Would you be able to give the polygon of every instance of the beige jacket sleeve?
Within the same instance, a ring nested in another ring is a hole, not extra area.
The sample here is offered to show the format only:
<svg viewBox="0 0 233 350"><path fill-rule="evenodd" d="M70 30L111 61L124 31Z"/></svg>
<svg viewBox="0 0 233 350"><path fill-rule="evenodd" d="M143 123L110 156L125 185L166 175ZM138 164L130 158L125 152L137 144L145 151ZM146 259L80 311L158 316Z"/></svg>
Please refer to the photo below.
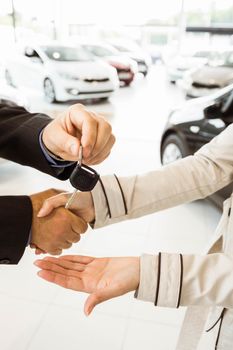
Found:
<svg viewBox="0 0 233 350"><path fill-rule="evenodd" d="M220 306L233 309L233 261L231 257L223 254L211 254L203 256L193 255L184 255L163 253L159 256L161 257L143 254L140 260L140 282L136 297L140 300L152 302L155 306L175 308L181 306L201 305L204 306Z"/></svg>
<svg viewBox="0 0 233 350"><path fill-rule="evenodd" d="M96 218L94 227L97 228L128 219L136 218L145 215L164 209L205 197L224 187L233 181L233 124L209 143L200 149L196 154L146 174L127 177L104 176L95 188L92 193L95 208ZM233 308L232 294L230 280L233 281L233 264L230 258L216 254L209 256L184 256L181 267L180 255L175 254L162 254L161 259L156 256L145 255L141 257L141 278L138 293L138 299L153 301L157 298L157 305L175 307L179 304L184 305L211 304L214 300L214 304L224 305L228 302ZM220 290L224 285L224 281L229 286L224 295ZM180 289L182 278L182 292ZM161 264L158 270L159 259ZM157 296L159 282L159 295ZM211 273L215 268L215 274Z"/></svg>

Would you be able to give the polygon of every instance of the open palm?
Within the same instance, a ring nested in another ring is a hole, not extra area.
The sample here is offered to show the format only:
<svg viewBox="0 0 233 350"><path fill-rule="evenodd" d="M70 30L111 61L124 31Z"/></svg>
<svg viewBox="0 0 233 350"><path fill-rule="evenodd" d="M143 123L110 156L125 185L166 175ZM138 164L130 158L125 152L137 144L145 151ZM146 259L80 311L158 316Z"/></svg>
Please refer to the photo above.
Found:
<svg viewBox="0 0 233 350"><path fill-rule="evenodd" d="M139 282L139 257L125 257L103 258L97 258L84 256L68 255L59 258L47 257L42 260L38 260L34 263L42 270L38 272L39 276L48 281L59 285L65 288L71 289L76 291L85 292L90 294L86 301L84 309L85 314L89 315L95 306L100 303L107 300L137 289Z"/></svg>

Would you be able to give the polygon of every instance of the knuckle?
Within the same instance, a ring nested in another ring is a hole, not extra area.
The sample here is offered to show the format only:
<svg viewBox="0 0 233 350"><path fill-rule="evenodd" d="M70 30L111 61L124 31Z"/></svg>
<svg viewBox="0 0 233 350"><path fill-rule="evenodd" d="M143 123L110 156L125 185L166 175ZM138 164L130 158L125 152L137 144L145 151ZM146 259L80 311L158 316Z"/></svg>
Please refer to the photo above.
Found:
<svg viewBox="0 0 233 350"><path fill-rule="evenodd" d="M80 235L78 235L74 238L73 243L75 243L79 242L81 238Z"/></svg>
<svg viewBox="0 0 233 350"><path fill-rule="evenodd" d="M77 110L81 110L82 109L83 110L84 109L84 105L82 105L81 103L77 103L73 105L69 108L71 113L72 112L74 111L75 112Z"/></svg>
<svg viewBox="0 0 233 350"><path fill-rule="evenodd" d="M55 255L59 255L63 252L62 251L61 249L56 249L48 251L49 254L54 256Z"/></svg>
<svg viewBox="0 0 233 350"><path fill-rule="evenodd" d="M112 127L106 120L101 118L99 121L99 124L103 126L102 127L106 133L111 134L112 132Z"/></svg>
<svg viewBox="0 0 233 350"><path fill-rule="evenodd" d="M112 145L114 145L116 141L116 137L113 135L112 134L111 139Z"/></svg>
<svg viewBox="0 0 233 350"><path fill-rule="evenodd" d="M86 232L87 228L88 230L88 224L84 221L80 219L77 223L78 225L78 231L79 233L83 233Z"/></svg>
<svg viewBox="0 0 233 350"><path fill-rule="evenodd" d="M72 247L72 243L66 241L66 243L65 241L62 245L62 248L66 249L70 249L68 248Z"/></svg>
<svg viewBox="0 0 233 350"><path fill-rule="evenodd" d="M55 188L51 188L52 189L50 190L56 194L58 194L62 191L60 190Z"/></svg>
<svg viewBox="0 0 233 350"><path fill-rule="evenodd" d="M108 122L104 122L106 123L106 128L109 133L112 133L112 127Z"/></svg>
<svg viewBox="0 0 233 350"><path fill-rule="evenodd" d="M87 223L83 223L81 229L81 233L85 233L87 231L88 227Z"/></svg>
<svg viewBox="0 0 233 350"><path fill-rule="evenodd" d="M60 208L58 218L57 217L58 221L62 224L60 225L65 224L69 222L69 211L65 210L64 208Z"/></svg>

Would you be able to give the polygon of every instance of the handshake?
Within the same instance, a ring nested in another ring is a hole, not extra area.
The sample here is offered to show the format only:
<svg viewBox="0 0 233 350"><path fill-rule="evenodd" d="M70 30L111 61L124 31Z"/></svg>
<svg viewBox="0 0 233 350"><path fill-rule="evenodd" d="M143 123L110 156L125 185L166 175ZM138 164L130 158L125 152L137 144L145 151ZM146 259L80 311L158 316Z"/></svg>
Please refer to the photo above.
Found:
<svg viewBox="0 0 233 350"><path fill-rule="evenodd" d="M139 257L127 257L99 258L84 256L70 255L57 258L53 257L47 257L41 260L36 260L35 265L41 269L38 273L39 276L49 282L54 283L62 287L89 294L84 307L85 314L89 315L97 304L137 289L140 277ZM90 192L79 192L72 202L71 210L64 209L64 207L71 194L67 193L59 193L59 191L51 189L31 196L33 208L33 218L31 248L36 248L36 254L47 253L54 255L61 254L63 249L70 248L72 245L80 240L80 235L84 233L87 229L87 223L94 221L95 215L93 200Z"/></svg>
<svg viewBox="0 0 233 350"><path fill-rule="evenodd" d="M75 210L67 210L64 207L70 195L54 189L52 189L39 193L30 196L32 204L33 212L30 246L36 249L36 254L44 253L48 253L52 255L60 255L63 249L67 249L71 247L73 243L77 243L80 239L80 235L86 232L89 222L93 221L95 216L94 211L94 207L91 194L88 192L80 193L76 196L79 198L74 201Z"/></svg>

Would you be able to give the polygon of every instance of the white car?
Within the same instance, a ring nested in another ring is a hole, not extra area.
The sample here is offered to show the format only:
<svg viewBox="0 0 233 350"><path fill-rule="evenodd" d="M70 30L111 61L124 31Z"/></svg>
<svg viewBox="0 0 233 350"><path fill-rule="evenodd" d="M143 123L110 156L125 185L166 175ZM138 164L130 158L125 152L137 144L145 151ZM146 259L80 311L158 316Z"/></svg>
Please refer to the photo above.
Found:
<svg viewBox="0 0 233 350"><path fill-rule="evenodd" d="M25 87L38 90L43 92L48 102L52 103L56 101L65 101L77 99L78 100L97 98L105 99L111 96L114 91L119 87L119 81L116 70L105 63L95 60L92 55L80 46L63 45L58 43L44 44L36 46L27 46L19 50L19 54L7 58L6 63L5 76L8 84L18 87Z"/></svg>
<svg viewBox="0 0 233 350"><path fill-rule="evenodd" d="M187 98L193 98L205 96L213 93L224 87L233 83L233 49L231 48L225 51L219 50L211 53L207 64L202 67L191 72L187 72L184 77L179 83L179 85L185 93Z"/></svg>
<svg viewBox="0 0 233 350"><path fill-rule="evenodd" d="M188 72L194 70L203 66L208 63L208 57L209 51L203 51L196 52L193 54L188 54L178 55L174 57L170 58L166 64L166 67L169 81L172 83L176 83L178 79L183 79L187 71Z"/></svg>

